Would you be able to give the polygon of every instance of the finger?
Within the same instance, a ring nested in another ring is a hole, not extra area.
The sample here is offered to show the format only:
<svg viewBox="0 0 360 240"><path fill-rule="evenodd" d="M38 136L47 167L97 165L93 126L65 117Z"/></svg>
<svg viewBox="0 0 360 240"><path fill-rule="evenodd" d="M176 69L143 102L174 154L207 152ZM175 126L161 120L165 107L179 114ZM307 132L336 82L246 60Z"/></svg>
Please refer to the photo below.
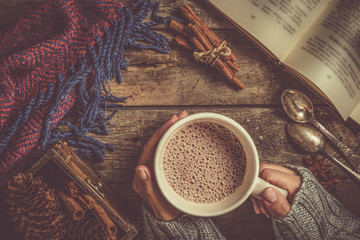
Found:
<svg viewBox="0 0 360 240"><path fill-rule="evenodd" d="M143 189L143 185L142 181L137 175L136 173L133 180L132 188L133 186L133 189L138 195L142 197Z"/></svg>
<svg viewBox="0 0 360 240"><path fill-rule="evenodd" d="M285 216L290 210L290 205L289 203L283 195L277 190L273 188L269 187L264 190L262 194L262 198L263 198L262 202L271 215L272 216L276 218L280 218Z"/></svg>
<svg viewBox="0 0 360 240"><path fill-rule="evenodd" d="M153 135L150 139L151 140L156 144L158 143L158 142L164 134L174 123L183 118L187 116L189 114L185 111L182 112L172 117L163 125L157 130L155 132Z"/></svg>
<svg viewBox="0 0 360 240"><path fill-rule="evenodd" d="M282 171L276 170L277 169L265 168L261 173L260 177L266 181L270 183L288 191L289 195L289 199L292 200L292 198L298 190L300 186L301 182L301 177L297 175L294 175L286 173Z"/></svg>
<svg viewBox="0 0 360 240"><path fill-rule="evenodd" d="M288 168L273 164L264 163L260 163L260 167L259 171L260 175L263 170L269 168L267 169L272 169L280 171L287 173L291 175L297 175L296 172Z"/></svg>
<svg viewBox="0 0 360 240"><path fill-rule="evenodd" d="M270 213L266 208L262 202L262 201L259 200L255 198L251 197L251 200L253 204L253 206L255 213L259 215L259 214L263 214L268 218L270 218L271 214Z"/></svg>
<svg viewBox="0 0 360 240"><path fill-rule="evenodd" d="M187 111L183 111L178 114L176 115L180 118L179 119L185 118L184 117L188 116L188 115Z"/></svg>
<svg viewBox="0 0 360 240"><path fill-rule="evenodd" d="M174 219L179 216L181 212L175 208L168 202L164 198L161 193L153 178L152 177L150 169L143 165L139 165L135 170L137 178L141 180L143 188L140 195L143 199L145 203L154 214L157 219L165 221L169 221Z"/></svg>
<svg viewBox="0 0 360 240"><path fill-rule="evenodd" d="M267 209L263 203L263 202L260 201L259 204L260 209L262 214L263 214L268 218L270 218L271 214L270 213Z"/></svg>
<svg viewBox="0 0 360 240"><path fill-rule="evenodd" d="M188 114L185 110L177 115L172 116L169 120L158 129L157 129L147 142L144 147L144 152L154 153L155 149L161 138L164 134L174 123L183 118L189 115Z"/></svg>
<svg viewBox="0 0 360 240"><path fill-rule="evenodd" d="M260 206L259 206L258 202L255 198L251 197L250 197L253 207L254 210L256 214L259 214L257 215L261 214Z"/></svg>
<svg viewBox="0 0 360 240"><path fill-rule="evenodd" d="M143 165L139 165L139 166L135 168L135 171L137 176L141 181L143 185L143 191L145 194L150 195L150 196L154 194L154 183L152 179L150 170L145 166Z"/></svg>
<svg viewBox="0 0 360 240"><path fill-rule="evenodd" d="M166 131L171 126L178 120L178 116L174 115L164 124L158 129L157 129L146 143L144 146L143 151L144 152L148 154L148 153L156 151L155 150L155 148L158 143L163 135Z"/></svg>
<svg viewBox="0 0 360 240"><path fill-rule="evenodd" d="M147 142L144 146L141 154L139 160L138 165L146 165L152 168L152 161L153 157L156 147L164 133L177 121L189 115L188 114L185 110L177 115L172 116L170 119L157 130L155 132Z"/></svg>

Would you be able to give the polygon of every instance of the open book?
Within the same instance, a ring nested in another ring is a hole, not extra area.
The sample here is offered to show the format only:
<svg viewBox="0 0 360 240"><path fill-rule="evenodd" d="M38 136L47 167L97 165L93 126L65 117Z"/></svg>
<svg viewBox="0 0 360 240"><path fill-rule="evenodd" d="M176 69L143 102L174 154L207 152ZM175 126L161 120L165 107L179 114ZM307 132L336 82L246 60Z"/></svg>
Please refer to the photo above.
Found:
<svg viewBox="0 0 360 240"><path fill-rule="evenodd" d="M360 0L301 0L297 1L277 0L206 0L218 10L260 47L282 64L292 73L324 99L333 104L345 120L350 117L360 124Z"/></svg>

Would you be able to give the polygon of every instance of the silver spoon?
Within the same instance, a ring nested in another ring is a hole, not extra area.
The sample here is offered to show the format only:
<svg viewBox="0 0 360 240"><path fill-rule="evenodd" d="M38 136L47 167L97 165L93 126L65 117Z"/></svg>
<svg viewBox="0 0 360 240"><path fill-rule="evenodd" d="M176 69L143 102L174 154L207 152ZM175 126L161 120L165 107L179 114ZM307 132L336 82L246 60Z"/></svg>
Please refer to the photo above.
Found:
<svg viewBox="0 0 360 240"><path fill-rule="evenodd" d="M360 157L351 149L339 140L314 118L314 114L313 105L310 99L306 95L299 91L292 89L287 89L282 93L281 98L282 105L285 111L290 118L296 122L301 123L309 123L313 125L321 132L341 151L344 156L348 161L350 165L354 169L359 172L360 164Z"/></svg>
<svg viewBox="0 0 360 240"><path fill-rule="evenodd" d="M325 147L325 139L323 135L313 127L309 124L289 123L286 127L286 131L287 133L294 143L304 150L311 153L316 152L322 152L328 156L328 157L348 174L360 185L360 174L354 171L350 168L334 157Z"/></svg>

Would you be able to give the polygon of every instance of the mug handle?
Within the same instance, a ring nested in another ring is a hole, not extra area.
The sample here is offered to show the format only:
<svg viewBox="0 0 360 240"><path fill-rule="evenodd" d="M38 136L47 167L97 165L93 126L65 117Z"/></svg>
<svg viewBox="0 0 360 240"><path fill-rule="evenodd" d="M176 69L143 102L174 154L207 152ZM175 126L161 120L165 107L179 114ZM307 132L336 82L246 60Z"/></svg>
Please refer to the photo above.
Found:
<svg viewBox="0 0 360 240"><path fill-rule="evenodd" d="M282 195L284 195L286 199L288 195L288 191L271 184L258 177L257 177L256 181L255 186L251 194L251 196L261 200L261 195L265 188L270 187L277 189Z"/></svg>

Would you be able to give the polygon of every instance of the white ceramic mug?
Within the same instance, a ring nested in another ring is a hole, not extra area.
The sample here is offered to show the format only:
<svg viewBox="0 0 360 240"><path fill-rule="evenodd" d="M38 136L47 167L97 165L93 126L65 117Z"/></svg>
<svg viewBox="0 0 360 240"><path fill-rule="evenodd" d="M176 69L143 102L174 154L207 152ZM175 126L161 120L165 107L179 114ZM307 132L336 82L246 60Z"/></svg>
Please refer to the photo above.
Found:
<svg viewBox="0 0 360 240"><path fill-rule="evenodd" d="M160 190L166 199L175 207L181 211L193 215L207 217L222 215L233 210L242 204L250 195L257 198L261 198L261 194L264 189L268 187L272 187L278 189L286 198L287 194L287 191L270 184L258 177L259 171L259 163L258 154L255 145L250 136L242 126L233 120L225 116L218 114L205 112L190 115L180 120L168 129L160 141L156 150L154 165L155 176ZM217 123L224 126L233 132L239 139L244 149L246 158L246 168L243 183L232 194L217 202L211 203L199 203L188 201L176 193L169 184L164 173L163 168L162 156L163 150L172 134L174 133L185 124L194 121L209 121Z"/></svg>

